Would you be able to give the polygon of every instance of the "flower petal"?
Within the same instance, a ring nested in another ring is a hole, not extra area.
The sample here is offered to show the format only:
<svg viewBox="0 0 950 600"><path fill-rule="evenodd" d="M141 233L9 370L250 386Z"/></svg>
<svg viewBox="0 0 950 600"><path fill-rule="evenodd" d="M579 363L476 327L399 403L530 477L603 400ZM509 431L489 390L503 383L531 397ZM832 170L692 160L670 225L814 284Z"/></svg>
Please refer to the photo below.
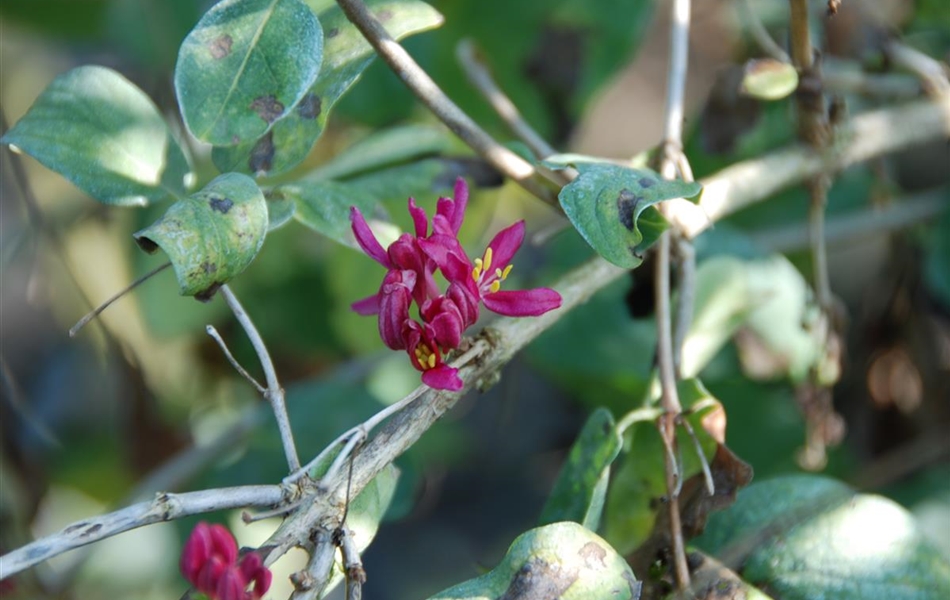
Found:
<svg viewBox="0 0 950 600"><path fill-rule="evenodd" d="M196 525L183 547L180 559L180 570L185 579L191 583L196 585L197 578L204 565L211 555L212 549L211 531L210 526L207 522L202 521Z"/></svg>
<svg viewBox="0 0 950 600"><path fill-rule="evenodd" d="M461 341L464 324L463 326L461 315L457 307L451 302L442 302L440 311L429 321L434 333L435 341L444 349L453 349L458 347Z"/></svg>
<svg viewBox="0 0 950 600"><path fill-rule="evenodd" d="M416 274L411 271L390 271L384 280L379 297L379 310L378 325L380 337L389 348L397 350L406 348L406 340L404 334L404 326L409 317L409 309L412 299L411 291L416 281Z"/></svg>
<svg viewBox="0 0 950 600"><path fill-rule="evenodd" d="M379 313L379 294L377 293L355 302L351 304L351 309L358 314L365 316L374 315Z"/></svg>
<svg viewBox="0 0 950 600"><path fill-rule="evenodd" d="M416 237L423 238L427 236L428 218L424 210L416 205L414 198L410 197L408 201L408 209L414 223L415 233Z"/></svg>
<svg viewBox="0 0 950 600"><path fill-rule="evenodd" d="M525 225L523 219L502 230L495 236L489 244L493 254L492 259L492 269L497 268L503 269L510 264L513 257L522 244L525 236Z"/></svg>
<svg viewBox="0 0 950 600"><path fill-rule="evenodd" d="M391 262L385 250L376 238L359 209L355 206L350 209L351 226L355 237L359 245L365 253L382 265L387 268L391 268Z"/></svg>
<svg viewBox="0 0 950 600"><path fill-rule="evenodd" d="M238 553L238 549L237 544L233 536L227 528L220 524L212 524L210 530L212 545L212 552L217 555L221 556L228 564L232 563L236 560Z"/></svg>
<svg viewBox="0 0 950 600"><path fill-rule="evenodd" d="M549 288L535 288L537 289L514 291L502 291L485 294L482 298L484 305L490 310L501 315L518 317L529 316L538 316L561 306L562 299L559 293Z"/></svg>
<svg viewBox="0 0 950 600"><path fill-rule="evenodd" d="M439 390L460 391L464 386L463 381L459 378L457 369L444 364L424 371L422 375L422 381L431 388Z"/></svg>
<svg viewBox="0 0 950 600"><path fill-rule="evenodd" d="M463 221L469 195L469 191L466 182L462 177L458 177L454 187L454 211L450 223L453 232L457 235L460 230Z"/></svg>

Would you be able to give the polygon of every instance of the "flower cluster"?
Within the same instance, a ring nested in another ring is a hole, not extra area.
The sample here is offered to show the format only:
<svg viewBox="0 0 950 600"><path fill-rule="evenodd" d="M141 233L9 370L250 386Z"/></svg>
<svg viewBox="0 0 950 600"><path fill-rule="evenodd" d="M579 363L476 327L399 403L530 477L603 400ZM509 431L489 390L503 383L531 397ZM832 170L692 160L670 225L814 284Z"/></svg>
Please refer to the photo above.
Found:
<svg viewBox="0 0 950 600"><path fill-rule="evenodd" d="M384 343L393 350L406 350L413 366L422 373L422 381L432 388L456 391L464 387L457 370L444 363L444 354L460 345L463 332L477 321L481 304L493 312L507 316L537 316L559 307L562 299L556 291L546 288L517 291L504 291L500 288L512 269L511 260L523 241L525 232L524 222L520 221L499 232L490 243L483 256L471 261L458 240L468 198L468 189L464 180L458 177L453 198L439 198L430 231L426 212L409 197L408 209L414 225L415 234L404 233L385 250L377 240L357 207L351 207L351 221L356 240L365 253L386 268L387 272L377 293L351 305L361 315L378 315L379 332ZM444 292L439 289L434 276L438 270L449 284ZM419 318L413 318L409 312L413 302L417 305Z"/></svg>
<svg viewBox="0 0 950 600"><path fill-rule="evenodd" d="M272 574L263 564L261 557L255 553L247 553L238 561L238 548L235 540L229 531L221 525L201 522L194 528L183 549L180 561L180 570L184 577L200 592L206 595L212 600L259 600L270 587ZM251 591L246 589L252 585Z"/></svg>

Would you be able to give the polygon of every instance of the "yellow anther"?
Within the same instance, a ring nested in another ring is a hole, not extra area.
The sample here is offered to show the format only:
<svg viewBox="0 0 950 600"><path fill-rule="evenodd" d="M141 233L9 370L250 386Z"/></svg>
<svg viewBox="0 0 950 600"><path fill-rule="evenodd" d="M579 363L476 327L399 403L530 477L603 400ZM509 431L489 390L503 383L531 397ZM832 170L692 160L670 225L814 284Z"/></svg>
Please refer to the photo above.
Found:
<svg viewBox="0 0 950 600"><path fill-rule="evenodd" d="M503 273L502 269L498 268L496 268L495 271L495 276L499 279L501 279L503 277Z"/></svg>
<svg viewBox="0 0 950 600"><path fill-rule="evenodd" d="M483 270L487 272L490 270L492 262L493 252L491 247L488 247L485 252L484 259L484 263Z"/></svg>
<svg viewBox="0 0 950 600"><path fill-rule="evenodd" d="M505 280L511 271L513 267L513 265L509 264L510 265L506 266L500 277L502 279L500 280Z"/></svg>
<svg viewBox="0 0 950 600"><path fill-rule="evenodd" d="M436 356L434 353L429 355L428 360L428 367L430 368L434 368L436 364Z"/></svg>
<svg viewBox="0 0 950 600"><path fill-rule="evenodd" d="M491 283L490 287L490 291L491 293L495 293L499 291L501 286L501 282L498 280L496 280Z"/></svg>
<svg viewBox="0 0 950 600"><path fill-rule="evenodd" d="M481 258L477 258L475 261L475 266L472 272L473 279L477 282L483 270L483 262Z"/></svg>

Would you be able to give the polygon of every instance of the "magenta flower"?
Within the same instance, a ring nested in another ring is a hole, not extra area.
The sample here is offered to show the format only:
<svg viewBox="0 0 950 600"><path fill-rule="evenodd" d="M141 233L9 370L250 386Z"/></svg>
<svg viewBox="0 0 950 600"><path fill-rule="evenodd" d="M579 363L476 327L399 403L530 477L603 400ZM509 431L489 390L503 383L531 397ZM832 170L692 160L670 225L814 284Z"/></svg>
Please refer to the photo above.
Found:
<svg viewBox="0 0 950 600"><path fill-rule="evenodd" d="M233 536L226 528L218 524L212 525L201 521L194 529L185 544L180 560L180 569L183 576L200 592L206 595L212 600L259 600L270 587L272 574L263 564L261 557L254 553L247 553L238 562L238 548ZM253 583L252 590L247 591L247 587Z"/></svg>
<svg viewBox="0 0 950 600"><path fill-rule="evenodd" d="M351 207L352 229L359 245L365 253L386 268L387 272L377 293L352 305L353 310L363 315L378 315L379 334L388 348L406 350L414 367L423 373L422 381L435 389L460 390L464 386L456 370L444 363L443 355L460 345L464 331L478 320L480 302L494 312L508 316L537 316L559 307L562 299L556 291L546 288L518 291L501 291L501 286L511 271L511 260L524 240L524 222L520 221L496 235L481 258L471 262L458 239L468 199L468 187L460 177L455 184L454 198L439 198L430 234L428 216L410 197L407 207L414 224L414 234L404 234L385 250L376 238L357 207ZM444 294L440 293L433 274L438 270L444 275L449 284ZM414 301L417 306L420 321L412 318L409 309Z"/></svg>

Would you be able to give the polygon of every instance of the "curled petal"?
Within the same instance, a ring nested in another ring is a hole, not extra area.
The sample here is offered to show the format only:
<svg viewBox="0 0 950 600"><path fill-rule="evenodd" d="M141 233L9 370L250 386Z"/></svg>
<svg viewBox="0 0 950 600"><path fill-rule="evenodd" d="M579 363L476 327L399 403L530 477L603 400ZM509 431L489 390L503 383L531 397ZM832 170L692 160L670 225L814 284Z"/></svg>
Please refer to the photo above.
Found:
<svg viewBox="0 0 950 600"><path fill-rule="evenodd" d="M457 348L461 342L462 334L464 327L460 313L453 303L444 301L442 310L432 318L429 322L433 330L436 343L444 349L448 349Z"/></svg>
<svg viewBox="0 0 950 600"><path fill-rule="evenodd" d="M426 370L422 375L422 381L431 388L439 390L460 391L464 385L458 374L458 370L445 364L443 364L434 368Z"/></svg>
<svg viewBox="0 0 950 600"><path fill-rule="evenodd" d="M362 214L358 208L354 206L350 210L351 226L355 237L359 245L365 253L382 265L387 268L391 268L391 263L388 255L376 238Z"/></svg>
<svg viewBox="0 0 950 600"><path fill-rule="evenodd" d="M195 580L191 582L198 591L207 594L215 593L223 575L229 567L228 563L224 562L220 556L215 556L206 561L202 569Z"/></svg>
<svg viewBox="0 0 950 600"><path fill-rule="evenodd" d="M225 571L220 578L214 592L216 600L245 600L245 590L247 582L238 566L232 566Z"/></svg>
<svg viewBox="0 0 950 600"><path fill-rule="evenodd" d="M389 348L397 350L407 348L404 333L405 322L409 319L409 307L413 298L408 287L393 284L389 285L383 285L384 291L380 293L378 325L380 337Z"/></svg>
<svg viewBox="0 0 950 600"><path fill-rule="evenodd" d="M535 288L537 289L514 291L502 291L485 294L482 299L486 307L490 310L501 315L518 317L531 316L538 316L561 306L562 299L559 293L549 288Z"/></svg>
<svg viewBox="0 0 950 600"><path fill-rule="evenodd" d="M240 566L241 572L246 582L254 584L253 589L253 594L255 598L260 598L266 593L270 586L272 578L272 574L269 569L263 566L263 562L261 558L258 554L252 552L244 556L241 561Z"/></svg>
<svg viewBox="0 0 950 600"><path fill-rule="evenodd" d="M416 237L423 238L427 236L428 219L424 209L416 205L414 198L410 197L408 201L408 209L413 221Z"/></svg>
<svg viewBox="0 0 950 600"><path fill-rule="evenodd" d="M234 538L228 529L222 525L218 524L214 524L210 526L210 532L212 543L212 550L213 554L221 557L227 563L232 563L236 560L238 552L237 544Z"/></svg>
<svg viewBox="0 0 950 600"><path fill-rule="evenodd" d="M180 559L180 570L185 579L195 585L199 574L211 555L212 549L211 530L209 524L202 521L197 524L183 547Z"/></svg>
<svg viewBox="0 0 950 600"><path fill-rule="evenodd" d="M453 302L459 311L463 326L462 327L463 331L477 321L479 314L479 297L473 281L469 277L464 284L454 283L450 283L446 293L446 297Z"/></svg>
<svg viewBox="0 0 950 600"><path fill-rule="evenodd" d="M379 293L373 295L355 302L351 304L351 309L358 314L365 316L374 315L379 313Z"/></svg>
<svg viewBox="0 0 950 600"><path fill-rule="evenodd" d="M524 220L521 220L502 230L495 236L489 244L493 254L492 261L492 268L503 268L509 265L514 255L523 243L525 232Z"/></svg>
<svg viewBox="0 0 950 600"><path fill-rule="evenodd" d="M464 218L464 214L467 207L469 192L466 182L462 177L458 177L455 184L454 191L455 210L451 220L451 226L454 233L458 235Z"/></svg>

